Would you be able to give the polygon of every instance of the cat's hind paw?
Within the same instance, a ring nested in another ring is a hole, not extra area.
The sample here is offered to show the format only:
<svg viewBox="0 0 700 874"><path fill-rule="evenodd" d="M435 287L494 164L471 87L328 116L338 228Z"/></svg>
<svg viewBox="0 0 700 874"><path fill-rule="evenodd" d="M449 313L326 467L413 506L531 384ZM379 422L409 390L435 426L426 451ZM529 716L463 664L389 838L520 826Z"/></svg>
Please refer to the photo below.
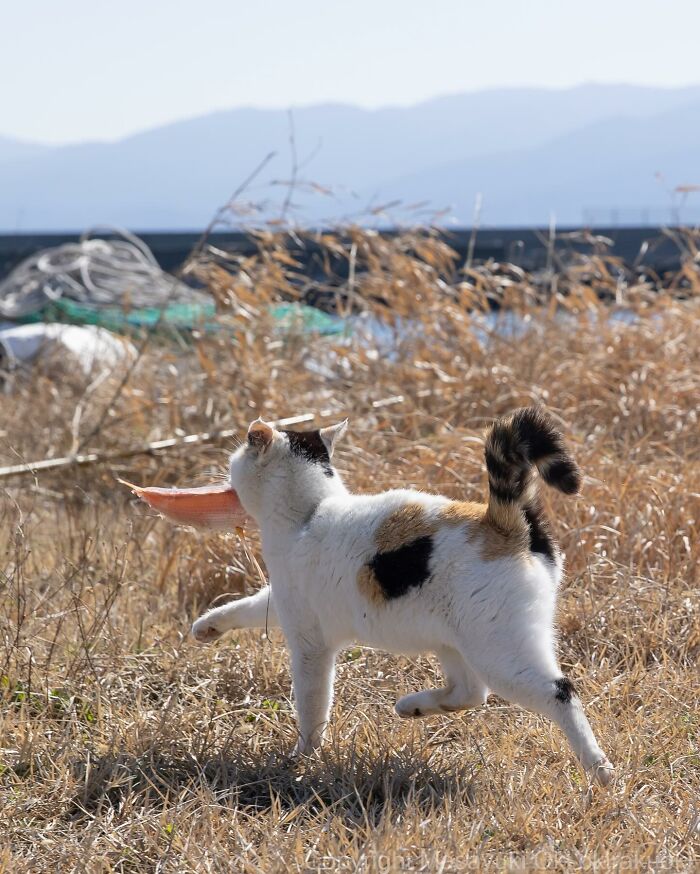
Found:
<svg viewBox="0 0 700 874"><path fill-rule="evenodd" d="M418 718L429 715L439 711L429 691L407 695L398 700L395 705L395 711L397 715L403 718Z"/></svg>
<svg viewBox="0 0 700 874"><path fill-rule="evenodd" d="M595 779L600 785L605 787L611 782L615 775L615 769L611 762L605 757L594 764L588 771L591 777Z"/></svg>

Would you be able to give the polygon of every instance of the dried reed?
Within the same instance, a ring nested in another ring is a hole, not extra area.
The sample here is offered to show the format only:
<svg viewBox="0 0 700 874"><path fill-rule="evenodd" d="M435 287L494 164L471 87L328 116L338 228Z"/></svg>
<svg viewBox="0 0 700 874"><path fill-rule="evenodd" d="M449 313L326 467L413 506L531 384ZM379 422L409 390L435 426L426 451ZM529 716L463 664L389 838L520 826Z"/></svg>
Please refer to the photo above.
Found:
<svg viewBox="0 0 700 874"><path fill-rule="evenodd" d="M317 237L319 271L304 276L284 234L259 233L259 254L242 262L204 248L191 268L204 280L222 310L216 331L201 330L178 345L153 340L105 415L120 376L91 385L70 367L46 360L27 374L9 375L0 420L0 464L64 455L102 422L87 450L106 453L183 434L243 429L257 414L272 418L322 410L352 419L338 462L352 488L371 491L404 483L470 500L484 495L481 435L490 418L521 404L542 400L561 421L587 478L577 500L546 496L569 561L560 614L562 662L581 688L597 733L620 771L611 791L588 791L559 733L543 720L493 699L487 710L412 724L394 718L391 705L400 694L436 683L436 666L430 657L413 662L358 648L341 655L330 741L319 759L295 764L284 756L294 740L287 661L278 633L240 632L207 649L188 638L189 623L213 598L257 586L257 576L233 537L201 537L151 517L115 484L114 475L151 484L196 484L223 472L230 442L201 444L3 482L0 509L0 869L15 871L307 871L618 870L696 870L700 844L699 615L700 385L698 236L688 232L679 243L688 249L681 273L670 282L623 268L599 241L544 281L509 265L460 265L447 245L429 232L408 232L390 240L352 227L346 234ZM352 334L323 338L280 328L267 312L272 302L313 299L354 319Z"/></svg>

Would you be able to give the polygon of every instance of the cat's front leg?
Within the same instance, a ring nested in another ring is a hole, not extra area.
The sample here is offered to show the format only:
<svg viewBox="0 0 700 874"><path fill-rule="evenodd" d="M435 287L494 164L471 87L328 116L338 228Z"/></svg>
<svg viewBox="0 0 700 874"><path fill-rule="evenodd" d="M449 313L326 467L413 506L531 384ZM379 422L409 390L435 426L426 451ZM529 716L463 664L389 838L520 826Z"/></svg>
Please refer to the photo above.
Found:
<svg viewBox="0 0 700 874"><path fill-rule="evenodd" d="M288 637L288 643L290 650L294 697L297 714L299 735L294 754L309 754L321 744L328 721L332 701L335 660L335 651L320 643L311 642L308 638Z"/></svg>
<svg viewBox="0 0 700 874"><path fill-rule="evenodd" d="M273 600L270 585L263 588L253 595L239 600L228 603L208 611L195 621L192 627L192 634L199 642L209 642L215 640L228 630L257 627L272 627L280 625L278 619Z"/></svg>

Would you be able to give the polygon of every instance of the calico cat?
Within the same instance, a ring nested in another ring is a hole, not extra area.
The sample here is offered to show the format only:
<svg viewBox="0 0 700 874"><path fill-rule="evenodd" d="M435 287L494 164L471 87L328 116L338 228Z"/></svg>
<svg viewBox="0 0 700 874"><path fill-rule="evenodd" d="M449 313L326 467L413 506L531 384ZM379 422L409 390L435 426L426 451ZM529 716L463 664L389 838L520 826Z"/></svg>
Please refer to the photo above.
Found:
<svg viewBox="0 0 700 874"><path fill-rule="evenodd" d="M193 624L193 635L200 641L212 640L230 629L276 625L282 628L290 653L299 735L296 752L307 754L319 745L330 717L336 652L355 642L401 654L436 653L445 674L445 686L407 694L396 703L396 713L406 719L456 711L483 705L490 691L554 720L564 732L584 769L605 786L613 774L612 766L596 740L571 681L560 672L555 649L555 600L564 562L538 498L538 479L568 495L578 491L581 474L548 414L531 406L495 422L484 442L489 491L487 504L463 502L401 488L373 495L350 494L332 463L333 452L348 423L306 432L278 430L259 419L250 425L246 442L230 458L230 482L244 508L259 526L270 584L252 596L208 611Z"/></svg>

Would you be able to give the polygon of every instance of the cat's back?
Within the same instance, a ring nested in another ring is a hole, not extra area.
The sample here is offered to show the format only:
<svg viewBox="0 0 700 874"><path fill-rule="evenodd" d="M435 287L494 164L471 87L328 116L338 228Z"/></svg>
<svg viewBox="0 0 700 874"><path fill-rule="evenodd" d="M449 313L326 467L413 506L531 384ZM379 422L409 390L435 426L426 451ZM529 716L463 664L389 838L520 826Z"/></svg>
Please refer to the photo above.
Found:
<svg viewBox="0 0 700 874"><path fill-rule="evenodd" d="M400 516L403 520L401 526L407 538L413 538L413 529L417 538L424 527L421 520L435 515L439 508L449 503L446 498L408 489L395 489L376 494L358 495L348 494L329 497L322 501L301 532L297 541L292 547L294 553L306 561L315 559L324 567L331 567L341 563L347 568L349 564L358 566L366 562L378 549L378 545L392 538L391 529Z"/></svg>
<svg viewBox="0 0 700 874"><path fill-rule="evenodd" d="M396 489L373 495L351 495L335 496L323 501L309 523L303 537L303 552L308 556L315 553L325 568L339 564L361 581L367 577L382 584L382 577L415 578L419 587L429 577L447 578L475 573L498 574L515 566L532 564L533 556L520 530L514 533L499 530L490 518L485 504L451 500L443 496L407 489ZM385 592L395 586L392 582L380 587Z"/></svg>
<svg viewBox="0 0 700 874"><path fill-rule="evenodd" d="M319 539L343 537L366 539L374 544L379 539L392 539L391 529L399 525L408 534L414 530L418 533L427 520L435 518L451 502L444 497L410 489L394 489L375 494L334 496L323 501L309 522L308 533Z"/></svg>

